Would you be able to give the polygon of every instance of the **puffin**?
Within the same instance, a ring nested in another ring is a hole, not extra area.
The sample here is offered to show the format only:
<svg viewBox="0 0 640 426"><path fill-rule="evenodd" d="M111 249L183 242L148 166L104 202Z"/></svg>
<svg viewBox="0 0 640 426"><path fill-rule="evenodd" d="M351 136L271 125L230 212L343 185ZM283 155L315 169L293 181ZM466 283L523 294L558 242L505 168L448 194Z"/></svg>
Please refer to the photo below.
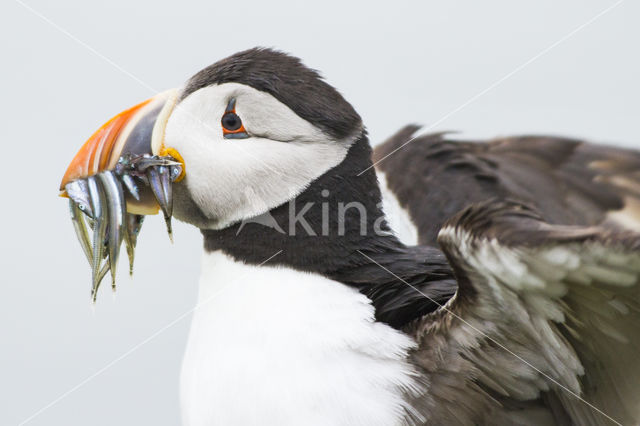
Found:
<svg viewBox="0 0 640 426"><path fill-rule="evenodd" d="M161 212L171 235L171 217L200 228L204 241L199 293L181 370L180 401L184 425L628 425L640 421L640 152L565 138L542 136L505 137L487 141L457 140L447 133L421 134L418 125L408 125L372 150L362 118L334 87L294 56L269 48L253 48L233 55L199 71L178 88L166 91L115 116L93 134L74 157L60 184L61 195L68 198L73 225L92 272L92 299L108 273L115 287L118 257L124 244L132 269L136 242L145 216Z"/></svg>

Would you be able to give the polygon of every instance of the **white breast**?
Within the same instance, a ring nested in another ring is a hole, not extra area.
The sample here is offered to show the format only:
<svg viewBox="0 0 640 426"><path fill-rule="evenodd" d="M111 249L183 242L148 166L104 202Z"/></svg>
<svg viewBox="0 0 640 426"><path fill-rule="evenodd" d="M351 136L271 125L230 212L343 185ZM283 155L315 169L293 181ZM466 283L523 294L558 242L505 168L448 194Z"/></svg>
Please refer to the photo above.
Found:
<svg viewBox="0 0 640 426"><path fill-rule="evenodd" d="M401 423L410 409L405 401L406 393L416 393L415 372L406 360L407 353L416 343L407 336L384 324L375 322L372 307L367 298L352 288L320 276L280 267L253 266L238 262L219 252L204 255L198 307L195 312L182 370L181 395L184 423L189 426L232 425L389 425Z"/></svg>

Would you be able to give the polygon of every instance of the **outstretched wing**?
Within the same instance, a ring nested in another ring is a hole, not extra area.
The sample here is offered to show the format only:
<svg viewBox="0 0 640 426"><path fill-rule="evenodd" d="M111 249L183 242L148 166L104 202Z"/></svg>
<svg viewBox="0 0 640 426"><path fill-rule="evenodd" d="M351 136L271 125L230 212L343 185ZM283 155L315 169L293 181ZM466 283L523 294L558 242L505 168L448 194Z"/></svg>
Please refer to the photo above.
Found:
<svg viewBox="0 0 640 426"><path fill-rule="evenodd" d="M513 198L534 206L548 222L556 224L617 226L640 231L640 152L608 146L595 145L581 140L543 136L530 136L499 138L487 141L458 141L453 136L440 133L415 136L418 126L407 126L378 146L373 153L377 171L385 174L388 188L407 211L418 229L419 243L434 245L439 231L444 222L467 206L493 198Z"/></svg>
<svg viewBox="0 0 640 426"><path fill-rule="evenodd" d="M446 223L440 232L438 241L453 267L459 283L458 292L444 307L413 324L411 329L421 345L415 356L415 362L424 368L429 381L434 424L456 417L461 423L520 424L639 424L640 414L640 234L589 227L550 225L531 209L515 202L485 202L467 208Z"/></svg>

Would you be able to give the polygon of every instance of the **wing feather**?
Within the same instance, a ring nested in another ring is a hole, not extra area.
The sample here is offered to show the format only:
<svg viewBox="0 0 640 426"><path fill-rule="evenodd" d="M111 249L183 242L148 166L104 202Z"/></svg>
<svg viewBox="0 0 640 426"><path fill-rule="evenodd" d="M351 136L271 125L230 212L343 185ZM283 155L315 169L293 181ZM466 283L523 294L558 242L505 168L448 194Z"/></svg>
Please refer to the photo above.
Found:
<svg viewBox="0 0 640 426"><path fill-rule="evenodd" d="M598 225L614 228L625 228L640 232L640 152L632 150L594 144L582 140L545 136L528 136L497 138L487 141L473 141L457 140L451 135L441 133L416 135L419 126L407 126L378 146L373 153L377 169L386 173L386 185L397 197L401 206L407 210L418 229L419 243L435 245L437 234L444 222L469 205L498 197L502 199L512 198L536 206L548 223L589 226Z"/></svg>
<svg viewBox="0 0 640 426"><path fill-rule="evenodd" d="M549 225L535 211L519 203L489 201L468 207L445 224L439 234L438 241L454 269L459 285L458 292L447 306L411 325L410 330L418 339L420 347L415 356L416 363L425 368L434 402L433 419L444 421L452 409L467 424L522 421L523 412L553 417L558 425L569 419L576 425L637 424L640 420L640 284L640 235L627 231L617 231L594 226L589 227ZM453 374L448 366L456 366L455 383L447 383L442 376ZM468 408L455 404L464 399Z"/></svg>

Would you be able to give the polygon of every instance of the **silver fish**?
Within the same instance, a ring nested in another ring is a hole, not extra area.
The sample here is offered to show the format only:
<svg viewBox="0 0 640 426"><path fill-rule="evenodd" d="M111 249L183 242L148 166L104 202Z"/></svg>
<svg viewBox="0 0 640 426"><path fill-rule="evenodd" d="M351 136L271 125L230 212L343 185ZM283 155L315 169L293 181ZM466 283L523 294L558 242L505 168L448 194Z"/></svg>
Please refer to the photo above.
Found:
<svg viewBox="0 0 640 426"><path fill-rule="evenodd" d="M115 291L116 274L117 262L120 248L124 234L123 229L126 212L126 208L123 189L121 184L112 172L107 171L97 174L98 178L103 187L106 198L106 202L108 222L108 235L106 247L107 249L109 267L112 279L112 287Z"/></svg>
<svg viewBox="0 0 640 426"><path fill-rule="evenodd" d="M129 271L130 275L133 275L134 259L135 249L137 242L137 237L139 233L144 219L144 215L127 214L125 220L125 235L124 239L127 252L129 260Z"/></svg>
<svg viewBox="0 0 640 426"><path fill-rule="evenodd" d="M92 210L87 180L82 179L71 182L65 186L66 193L67 193L70 199L74 201L80 211L92 218L93 216L93 210Z"/></svg>
<svg viewBox="0 0 640 426"><path fill-rule="evenodd" d="M172 181L171 174L169 168L165 166L156 166L147 168L146 173L149 185L162 211L170 239L173 241L171 219L172 211L173 207L172 188L171 189Z"/></svg>
<svg viewBox="0 0 640 426"><path fill-rule="evenodd" d="M131 175L127 174L123 174L125 175L122 175L122 180L129 192L135 199L139 201L140 200L140 196L139 191L134 179Z"/></svg>
<svg viewBox="0 0 640 426"><path fill-rule="evenodd" d="M91 204L94 214L93 242L92 265L92 299L95 302L99 285L101 280L100 275L101 263L105 253L105 248L104 244L107 228L108 217L105 192L100 182L94 175L87 179Z"/></svg>
<svg viewBox="0 0 640 426"><path fill-rule="evenodd" d="M162 211L169 236L173 242L171 219L173 207L172 185L182 172L182 165L170 157L160 157L147 155L135 156L128 154L118 162L116 169L99 173L84 179L79 179L65 185L65 189L70 199L69 207L75 232L92 270L92 279L91 298L95 302L100 284L109 271L111 275L112 287L115 291L116 271L120 247L124 240L129 260L129 273L133 273L134 258L138 235L145 216L127 212L125 190L137 201L142 200L140 185L148 185Z"/></svg>

